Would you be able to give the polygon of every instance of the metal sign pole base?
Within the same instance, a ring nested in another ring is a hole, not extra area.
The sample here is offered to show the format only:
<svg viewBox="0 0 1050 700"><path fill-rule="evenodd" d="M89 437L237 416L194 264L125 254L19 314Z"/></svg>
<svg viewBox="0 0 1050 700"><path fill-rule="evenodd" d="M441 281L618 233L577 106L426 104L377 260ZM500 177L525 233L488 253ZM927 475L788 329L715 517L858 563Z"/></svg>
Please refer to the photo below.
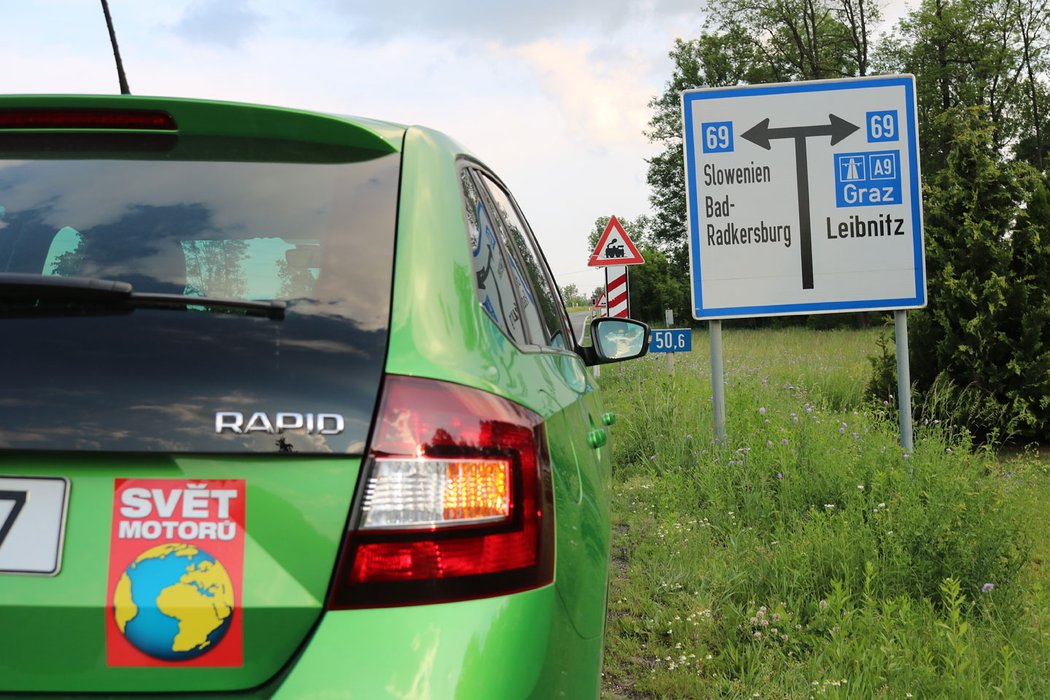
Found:
<svg viewBox="0 0 1050 700"><path fill-rule="evenodd" d="M726 436L726 425L724 391L723 352L721 325L721 320L711 320L709 324L710 350L711 359L713 412L714 434L717 441L723 441Z"/></svg>
<svg viewBox="0 0 1050 700"><path fill-rule="evenodd" d="M894 311L898 389L899 423L901 445L907 453L913 451L913 438L911 406L910 370L906 311L902 310Z"/></svg>

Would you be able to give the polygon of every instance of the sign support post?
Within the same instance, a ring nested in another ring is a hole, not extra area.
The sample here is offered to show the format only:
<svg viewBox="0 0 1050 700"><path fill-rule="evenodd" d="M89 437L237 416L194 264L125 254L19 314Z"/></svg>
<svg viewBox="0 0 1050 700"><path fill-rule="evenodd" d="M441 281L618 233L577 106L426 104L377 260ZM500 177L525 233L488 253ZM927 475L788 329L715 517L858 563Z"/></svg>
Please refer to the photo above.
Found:
<svg viewBox="0 0 1050 700"><path fill-rule="evenodd" d="M711 361L714 434L717 441L723 441L726 437L726 419L724 393L724 383L721 320L710 320L709 325L710 349Z"/></svg>
<svg viewBox="0 0 1050 700"><path fill-rule="evenodd" d="M910 371L906 310L898 310L894 312L898 387L899 424L901 444L905 451L909 453L913 451L913 436L911 406Z"/></svg>
<svg viewBox="0 0 1050 700"><path fill-rule="evenodd" d="M673 376L674 372L674 353L667 353L666 360L667 368L667 372ZM670 309L665 309L665 319L666 327L670 329L673 327L673 311Z"/></svg>

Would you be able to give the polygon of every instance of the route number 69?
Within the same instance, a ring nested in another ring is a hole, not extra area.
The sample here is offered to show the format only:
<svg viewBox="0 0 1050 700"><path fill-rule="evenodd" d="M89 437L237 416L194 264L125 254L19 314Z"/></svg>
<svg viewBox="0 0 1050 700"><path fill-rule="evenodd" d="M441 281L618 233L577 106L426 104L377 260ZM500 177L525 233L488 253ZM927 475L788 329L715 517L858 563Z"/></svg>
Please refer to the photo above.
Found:
<svg viewBox="0 0 1050 700"><path fill-rule="evenodd" d="M732 122L711 122L701 124L701 133L704 153L712 153L731 152L734 150L733 145L733 137Z"/></svg>
<svg viewBox="0 0 1050 700"><path fill-rule="evenodd" d="M890 142L899 140L898 119L897 110L886 110L880 111L867 112L866 118L868 137L868 142Z"/></svg>

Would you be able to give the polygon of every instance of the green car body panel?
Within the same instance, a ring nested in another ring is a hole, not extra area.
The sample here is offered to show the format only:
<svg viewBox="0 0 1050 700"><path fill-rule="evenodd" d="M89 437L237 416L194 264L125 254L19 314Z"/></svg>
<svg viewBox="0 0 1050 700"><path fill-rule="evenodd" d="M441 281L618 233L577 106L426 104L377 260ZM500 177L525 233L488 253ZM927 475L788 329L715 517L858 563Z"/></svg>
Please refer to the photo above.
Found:
<svg viewBox="0 0 1050 700"><path fill-rule="evenodd" d="M0 616L5 630L21 630L18 635L4 635L1 686L4 691L113 692L159 689L187 691L240 689L264 683L291 658L312 627L324 603L361 460L294 460L262 457L157 457L129 455L57 457L4 456L3 473L24 476L67 476L71 483L62 569L56 577L0 576ZM246 479L249 528L245 551L245 576L241 607L246 609L243 668L110 668L106 667L104 629L106 575L114 479L126 477L208 479L218 471L226 478Z"/></svg>
<svg viewBox="0 0 1050 700"><path fill-rule="evenodd" d="M609 449L588 446L589 435L604 435L603 408L592 377L576 352L515 345L482 309L476 295L458 173L465 163L481 167L471 154L443 134L424 129L282 109L206 101L131 97L12 96L0 98L0 108L165 109L177 120L179 134L295 141L376 154L402 154L385 374L437 379L494 393L542 416L552 469L556 525L554 584L517 593L447 603L344 610L325 610L362 469L362 454L341 456L156 454L26 451L0 452L0 476L66 476L70 487L61 570L55 577L0 575L0 695L41 692L137 695L158 692L217 694L240 690L244 697L312 698L577 698L598 696L609 557ZM105 616L112 613L105 591L116 478L243 479L247 504L243 589L237 612L243 615L243 664L236 667L109 667L106 660Z"/></svg>
<svg viewBox="0 0 1050 700"><path fill-rule="evenodd" d="M602 412L593 381L576 353L545 350L521 351L500 331L476 301L469 249L466 245L455 154L464 152L453 141L435 132L412 127L406 134L398 233L388 372L441 379L494 392L538 412L547 424L551 458L555 465L555 511L558 522L556 585L582 637L594 637L603 633L608 557L608 479L611 472L607 450L581 450L572 443L582 444ZM445 258L452 264L432 265L429 261Z"/></svg>

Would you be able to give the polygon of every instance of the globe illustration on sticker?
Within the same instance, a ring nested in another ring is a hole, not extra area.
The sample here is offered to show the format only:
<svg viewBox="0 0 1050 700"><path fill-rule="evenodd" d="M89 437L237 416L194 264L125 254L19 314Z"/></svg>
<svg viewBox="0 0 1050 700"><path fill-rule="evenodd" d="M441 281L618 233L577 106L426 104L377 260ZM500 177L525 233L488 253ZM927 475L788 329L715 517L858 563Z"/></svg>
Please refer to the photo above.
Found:
<svg viewBox="0 0 1050 700"><path fill-rule="evenodd" d="M157 659L168 661L185 661L201 656L219 644L230 627L235 605L232 582L224 566L209 553L195 546L183 543L166 543L146 550L125 569L116 586L113 601L116 625L125 638L137 649Z"/></svg>

